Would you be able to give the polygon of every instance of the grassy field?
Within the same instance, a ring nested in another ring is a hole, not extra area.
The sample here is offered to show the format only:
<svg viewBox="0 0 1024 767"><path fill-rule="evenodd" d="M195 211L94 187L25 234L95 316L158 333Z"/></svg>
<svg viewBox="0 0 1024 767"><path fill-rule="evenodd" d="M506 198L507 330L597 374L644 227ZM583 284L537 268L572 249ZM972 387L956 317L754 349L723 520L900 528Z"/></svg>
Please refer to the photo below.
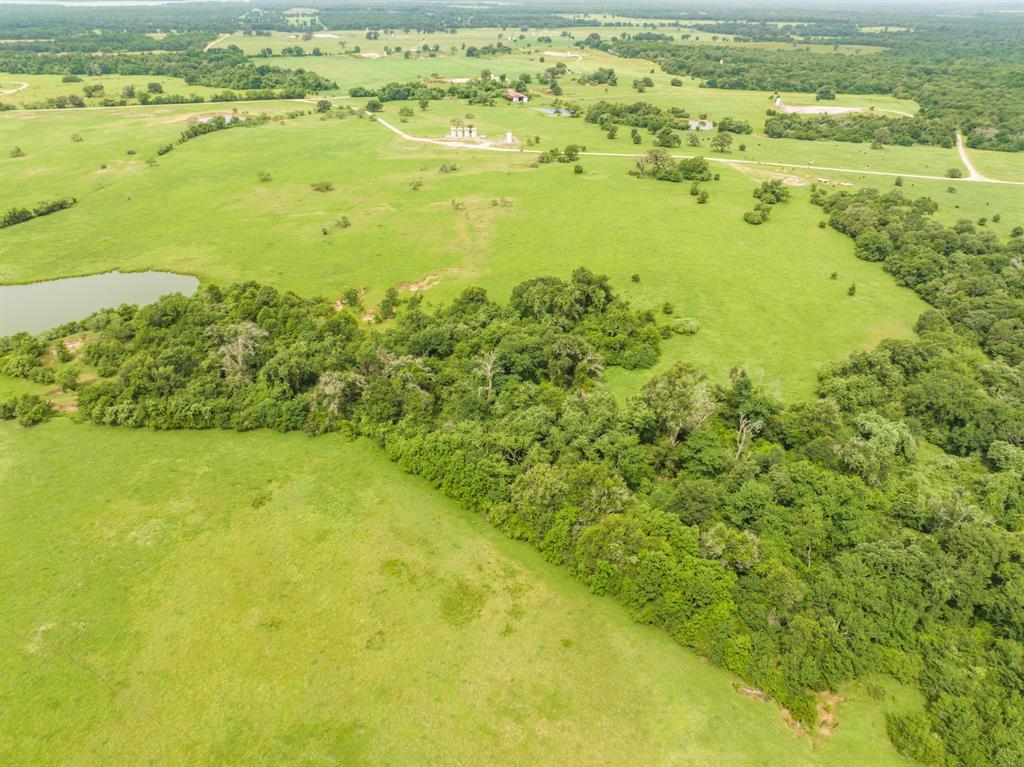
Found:
<svg viewBox="0 0 1024 767"><path fill-rule="evenodd" d="M675 645L659 631L637 626L611 601L591 596L566 574L397 469L369 444L273 433L163 433L78 425L65 418L31 429L0 424L0 593L4 594L0 640L0 760L9 765L62 764L507 764L794 765L904 765L885 740L882 712L917 702L889 684L890 702L879 705L856 687L844 690L834 737L799 737L785 725L779 708L734 693L735 679Z"/></svg>
<svg viewBox="0 0 1024 767"><path fill-rule="evenodd" d="M21 106L43 102L50 98L75 94L81 97L88 106L98 105L103 98L120 98L125 87L132 86L138 92L146 91L148 83L159 82L163 88L163 94L187 96L195 95L207 97L222 92L224 88L214 88L188 84L180 78L150 75L127 76L123 75L83 76L82 82L64 83L61 75L41 75L0 73L0 90L13 89L24 83L29 86L13 93L0 96L0 102ZM101 96L85 99L83 87L101 85L105 89Z"/></svg>
<svg viewBox="0 0 1024 767"><path fill-rule="evenodd" d="M869 697L864 682L842 690L834 735L799 736L786 725L779 707L737 693L738 680L632 620L611 601L591 596L565 573L396 468L370 442L274 433L132 431L79 424L64 415L31 430L0 422L0 764L605 765L908 767L885 737L884 712L920 706L917 696L884 679L885 702ZM643 101L752 122L725 156L684 144L676 152L814 168L715 163L709 204L698 206L689 186L631 178L632 156L582 156L580 175L568 164L537 165L535 153L463 151L403 140L374 119L322 119L308 102L268 102L0 112L0 195L5 209L74 195L75 207L0 231L0 285L103 271L159 269L194 274L207 284L254 280L329 300L356 286L370 309L394 286L404 298L425 283L427 305L448 301L473 284L505 302L515 284L546 273L565 277L579 265L609 276L618 292L660 318L694 317L701 330L665 340L659 370L682 358L722 380L739 364L772 393L790 400L813 396L818 369L885 338L907 336L926 305L876 265L855 259L851 240L820 224L808 185L891 190L896 179L868 172L905 174L903 193L936 199L941 222L983 219L1000 237L1024 222L1024 187L910 178L962 167L955 149L771 140L760 134L772 93L705 89L687 77L680 88L651 63L571 47L593 30L610 38L620 27L567 30L462 30L453 35L389 34L370 41L359 31L226 38L249 53L298 45L327 55L266 59L271 66L303 67L336 80L335 109L365 106L348 88L433 77L536 74L559 60L569 65L562 102ZM615 141L581 119L550 117L537 109L557 102L537 87L530 105L387 104L381 118L414 136L439 137L458 119L493 137L540 138L536 150L576 143L591 152L632 154L653 148L649 133L635 146L624 128ZM20 105L103 83L109 95L159 79L167 93L214 93L172 78L106 76L64 85L58 76L0 74L0 90L27 81L30 88L0 98ZM201 136L157 157L195 118L233 113L274 116L268 124ZM793 195L759 228L741 221L758 183L784 176ZM1022 180L1024 155L970 150L979 171L995 179ZM0 398L37 392L68 408L74 398L52 387L0 376ZM889 97L840 95L834 104L913 114L919 105ZM620 397L636 391L653 372L610 369L605 382ZM580 86L578 75L605 65L617 69L619 86ZM467 58L462 47L501 42L516 52L491 58ZM441 46L438 57L394 54L427 43ZM783 93L787 104L814 104L810 94ZM710 32L663 30L711 43ZM639 94L630 83L647 75L656 85Z"/></svg>
<svg viewBox="0 0 1024 767"><path fill-rule="evenodd" d="M380 52L386 48L407 50L436 44L445 52L453 46L461 51L463 45L478 47L499 42L512 48L542 50L556 48L566 48L594 33L606 39L623 35L650 31L641 20L621 18L617 20L630 22L628 26L611 27L597 25L555 29L533 28L528 30L489 28L460 29L452 33L421 33L415 30L382 32L377 39L367 39L364 30L315 30L308 40L303 38L306 30L291 32L273 32L269 35L249 36L238 32L212 47L237 46L250 56L268 47L277 55L283 47L301 46L307 53L318 47L324 55L347 51ZM708 32L691 28L699 21L682 21L680 28L664 28L656 31L672 35L685 44L709 44L775 50L808 50L814 52L837 52L855 55L876 53L886 49L880 46L858 45L830 45L776 42L739 42L730 34Z"/></svg>
<svg viewBox="0 0 1024 767"><path fill-rule="evenodd" d="M1019 182L1024 182L1024 153L1014 153L969 149L968 153L972 162L980 173L991 178L1001 179ZM1024 192L1017 196L1021 206L1024 206Z"/></svg>
<svg viewBox="0 0 1024 767"><path fill-rule="evenodd" d="M761 178L723 165L720 181L709 184L711 204L698 207L687 186L631 179L629 158L585 158L582 177L563 164L533 167L533 155L459 152L403 141L370 120L321 120L314 115L261 127L226 131L188 142L147 168L142 158L181 129L182 107L171 114L62 113L26 122L0 117L6 133L25 149L26 158L0 158L4 186L27 203L62 195L82 193L75 208L7 230L0 244L3 281L16 282L101 271L155 268L195 274L208 283L255 279L305 294L334 297L347 287L366 287L368 305L375 305L388 287L408 285L435 275L428 301L448 300L469 285L483 285L503 301L516 283L540 274L567 275L580 264L610 275L619 289L638 305L656 308L671 302L677 315L698 318L701 333L668 341L665 360L688 358L722 379L733 365L744 364L774 393L790 396L810 395L818 366L889 336L906 336L925 305L897 285L878 266L857 260L847 237L816 227L820 216L800 187L765 227L752 227L740 221ZM99 172L100 141L109 142L110 166ZM130 140L140 147L139 156L124 158L119 147ZM643 376L623 376L612 380L629 391ZM335 184L332 192L316 193L309 185L322 179ZM85 142L65 144L62 136L81 131ZM273 180L260 184L255 171L269 171ZM444 162L456 162L458 172L440 173ZM346 229L334 225L344 215L352 222ZM845 295L850 283L857 283L857 296ZM52 138L42 128L57 123Z"/></svg>

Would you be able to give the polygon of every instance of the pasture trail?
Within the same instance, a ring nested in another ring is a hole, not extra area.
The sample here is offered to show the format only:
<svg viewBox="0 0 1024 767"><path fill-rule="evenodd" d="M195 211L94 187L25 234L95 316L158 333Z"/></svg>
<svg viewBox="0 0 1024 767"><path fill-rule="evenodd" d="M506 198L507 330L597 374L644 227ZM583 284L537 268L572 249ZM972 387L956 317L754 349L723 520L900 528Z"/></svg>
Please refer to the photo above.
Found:
<svg viewBox="0 0 1024 767"><path fill-rule="evenodd" d="M967 153L965 144L961 133L958 129L956 136L957 142L957 148L961 161L966 168L968 172L967 180L987 182L995 181L986 177L975 169Z"/></svg>
<svg viewBox="0 0 1024 767"><path fill-rule="evenodd" d="M230 37L230 33L225 33L220 35L217 39L207 44L204 49L204 52L207 52Z"/></svg>
<svg viewBox="0 0 1024 767"><path fill-rule="evenodd" d="M26 89L30 86L28 82L15 81L14 83L16 87L7 89L0 90L0 95L10 95Z"/></svg>

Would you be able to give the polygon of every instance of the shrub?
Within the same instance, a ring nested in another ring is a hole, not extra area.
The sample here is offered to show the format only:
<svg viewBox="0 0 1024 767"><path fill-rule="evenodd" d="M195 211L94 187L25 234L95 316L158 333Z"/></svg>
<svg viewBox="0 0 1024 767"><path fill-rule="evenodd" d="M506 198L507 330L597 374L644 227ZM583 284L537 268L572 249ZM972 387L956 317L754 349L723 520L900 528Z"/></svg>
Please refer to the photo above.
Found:
<svg viewBox="0 0 1024 767"><path fill-rule="evenodd" d="M695 335L699 330L699 322L694 318L687 317L673 320L670 326L671 330L675 333L683 335Z"/></svg>
<svg viewBox="0 0 1024 767"><path fill-rule="evenodd" d="M74 391L78 386L79 372L77 368L67 367L57 371L54 377L55 382L63 391L67 392Z"/></svg>
<svg viewBox="0 0 1024 767"><path fill-rule="evenodd" d="M24 394L16 398L13 398L4 403L0 413L5 419L15 418L21 426L28 427L37 424L49 418L53 411L52 404L40 396L32 394Z"/></svg>
<svg viewBox="0 0 1024 767"><path fill-rule="evenodd" d="M768 219L768 213L759 206L754 209L746 212L743 215L743 220L749 224L756 225L761 225Z"/></svg>
<svg viewBox="0 0 1024 767"><path fill-rule="evenodd" d="M328 181L318 181L320 182L315 182L310 185L313 190L319 192L328 192L333 190L333 183Z"/></svg>
<svg viewBox="0 0 1024 767"><path fill-rule="evenodd" d="M958 179L963 177L963 173L961 169L957 168L950 168L945 172L945 176L948 178Z"/></svg>

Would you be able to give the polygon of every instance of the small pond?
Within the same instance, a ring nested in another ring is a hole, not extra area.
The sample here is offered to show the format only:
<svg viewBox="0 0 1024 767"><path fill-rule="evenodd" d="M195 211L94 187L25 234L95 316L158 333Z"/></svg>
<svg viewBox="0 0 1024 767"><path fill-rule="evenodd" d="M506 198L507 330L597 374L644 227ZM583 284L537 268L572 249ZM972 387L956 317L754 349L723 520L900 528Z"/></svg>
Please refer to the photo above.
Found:
<svg viewBox="0 0 1024 767"><path fill-rule="evenodd" d="M571 117L573 113L570 109L562 108L539 107L535 110L551 116L564 116Z"/></svg>
<svg viewBox="0 0 1024 767"><path fill-rule="evenodd" d="M20 285L0 286L0 337L20 332L38 333L87 316L103 308L115 307L125 303L143 305L154 302L162 296L171 293L190 295L198 288L199 280L192 276L156 271L125 273L115 272Z"/></svg>

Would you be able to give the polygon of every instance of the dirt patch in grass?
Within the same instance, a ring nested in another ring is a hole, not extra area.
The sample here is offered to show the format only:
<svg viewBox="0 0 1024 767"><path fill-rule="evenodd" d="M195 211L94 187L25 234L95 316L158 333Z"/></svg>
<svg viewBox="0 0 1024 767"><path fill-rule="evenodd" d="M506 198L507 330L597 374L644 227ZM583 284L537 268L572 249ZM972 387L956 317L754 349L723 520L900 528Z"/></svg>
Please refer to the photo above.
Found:
<svg viewBox="0 0 1024 767"><path fill-rule="evenodd" d="M817 704L818 726L817 731L821 736L829 737L833 735L839 723L836 714L836 709L838 705L846 699L836 693L824 692L819 694L819 700Z"/></svg>
<svg viewBox="0 0 1024 767"><path fill-rule="evenodd" d="M828 106L824 105L802 106L781 104L777 104L774 108L779 112L801 114L815 114L838 115L865 112L869 110L859 107Z"/></svg>
<svg viewBox="0 0 1024 767"><path fill-rule="evenodd" d="M737 690L740 694L757 700L763 701L768 699L767 694L758 689L746 686L739 686Z"/></svg>
<svg viewBox="0 0 1024 767"><path fill-rule="evenodd" d="M40 649L44 635L48 632L56 628L56 623L49 622L41 625L34 630L31 641L25 648L26 652L32 654L36 653Z"/></svg>
<svg viewBox="0 0 1024 767"><path fill-rule="evenodd" d="M728 163L730 167L750 177L761 180L774 179L781 180L786 186L799 187L806 186L808 182L806 179L800 176L770 171L741 163Z"/></svg>
<svg viewBox="0 0 1024 767"><path fill-rule="evenodd" d="M170 119L162 121L165 124L176 124L205 118L226 117L233 115L233 111L218 111L214 112L202 112L190 113L176 116Z"/></svg>
<svg viewBox="0 0 1024 767"><path fill-rule="evenodd" d="M445 274L450 274L457 273L458 269L446 268L433 273L428 274L418 281L398 284L397 289L412 292L424 291L437 285Z"/></svg>

